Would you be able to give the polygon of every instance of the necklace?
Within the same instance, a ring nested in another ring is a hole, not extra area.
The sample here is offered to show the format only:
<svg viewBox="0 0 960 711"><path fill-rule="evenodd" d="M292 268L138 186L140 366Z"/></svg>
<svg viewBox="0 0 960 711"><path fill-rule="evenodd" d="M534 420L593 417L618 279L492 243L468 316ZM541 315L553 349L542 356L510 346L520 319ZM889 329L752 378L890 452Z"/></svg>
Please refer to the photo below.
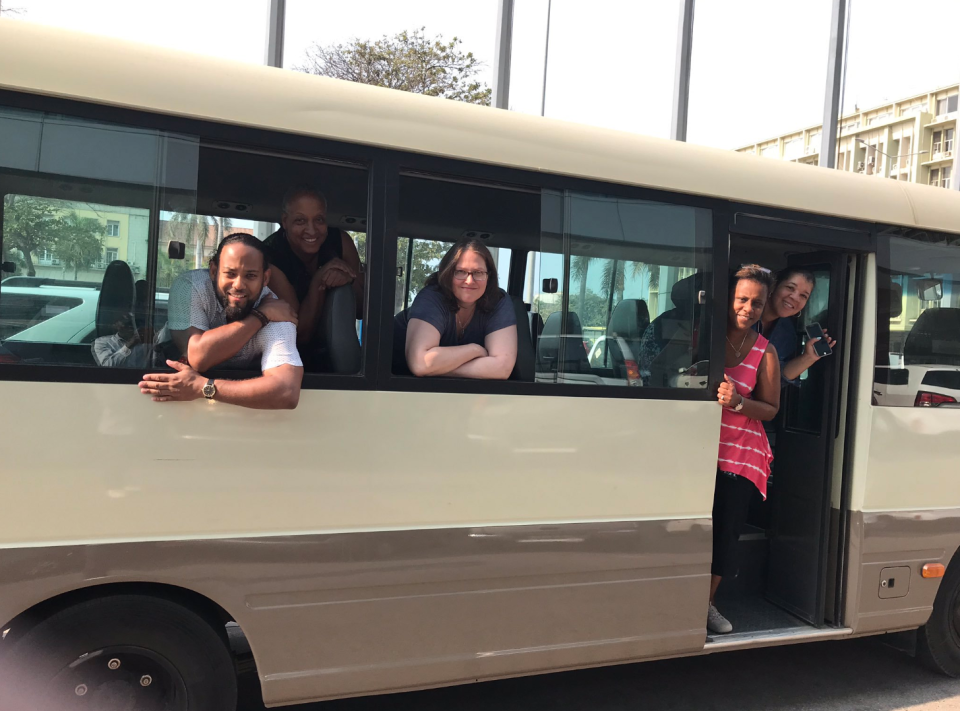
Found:
<svg viewBox="0 0 960 711"><path fill-rule="evenodd" d="M461 324L460 317L461 310L455 313L455 320L457 328L457 334L458 340L462 340L465 330L466 326L469 322L468 318L467 323Z"/></svg>
<svg viewBox="0 0 960 711"><path fill-rule="evenodd" d="M737 358L741 358L741 352L746 339L749 334L749 330L742 340L739 348L735 346L730 340L729 337L726 337L727 342L735 352Z"/></svg>

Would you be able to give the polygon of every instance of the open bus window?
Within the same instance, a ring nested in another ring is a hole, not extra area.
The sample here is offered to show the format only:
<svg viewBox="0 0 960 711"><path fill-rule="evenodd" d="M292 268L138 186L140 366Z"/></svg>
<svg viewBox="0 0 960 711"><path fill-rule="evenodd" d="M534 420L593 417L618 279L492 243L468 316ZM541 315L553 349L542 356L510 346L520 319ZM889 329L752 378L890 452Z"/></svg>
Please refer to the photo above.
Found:
<svg viewBox="0 0 960 711"><path fill-rule="evenodd" d="M883 406L960 407L960 238L949 234L892 228L883 234L889 239L889 264L878 266L878 322L874 394L876 403Z"/></svg>
<svg viewBox="0 0 960 711"><path fill-rule="evenodd" d="M170 290L177 278L193 270L206 270L224 237L242 232L265 244L271 275L267 287L280 297L298 305L299 316L297 348L307 374L355 374L362 371L361 322L366 291L364 266L367 260L367 173L363 168L300 155L203 145L199 152L196 208L161 215L157 284ZM321 289L313 277L333 260L347 261L356 272L356 279L335 289ZM238 369L255 375L261 360L247 349L215 367L223 370L223 377L235 377ZM174 241L183 245L183 259L170 259L165 247ZM308 295L322 294L320 300L307 309Z"/></svg>
<svg viewBox="0 0 960 711"><path fill-rule="evenodd" d="M411 176L401 179L400 235L397 247L395 314L408 310L448 250L460 238L475 236L489 248L497 265L500 286L516 303L518 316L518 364L513 377L546 384L684 388L706 388L709 308L705 298L704 274L710 270L709 249L713 221L709 210L639 200L499 186L484 186ZM394 342L394 373L405 374L402 343ZM531 363L527 378L519 374L526 358Z"/></svg>
<svg viewBox="0 0 960 711"><path fill-rule="evenodd" d="M301 344L307 372L356 373L361 371L360 327L365 291L363 264L366 260L367 171L343 162L329 163L313 157L202 145L199 137L30 111L0 108L0 197L2 201L2 262L15 271L4 273L0 288L0 343L7 354L2 362L136 368L165 366L166 359L180 357L166 326L170 289L178 278L192 270L206 270L222 238L240 231L264 241L280 227L283 197L293 186L312 186L326 195L326 225L337 246L325 253L328 260L348 253L359 276L350 289L333 292L312 322L314 336Z"/></svg>

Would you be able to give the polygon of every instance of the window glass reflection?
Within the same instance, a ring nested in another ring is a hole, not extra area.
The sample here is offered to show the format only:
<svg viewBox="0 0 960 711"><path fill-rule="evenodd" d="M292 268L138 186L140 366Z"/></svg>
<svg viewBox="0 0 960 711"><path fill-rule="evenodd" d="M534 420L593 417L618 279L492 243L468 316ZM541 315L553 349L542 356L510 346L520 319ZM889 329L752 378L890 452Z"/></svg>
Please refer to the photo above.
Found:
<svg viewBox="0 0 960 711"><path fill-rule="evenodd" d="M960 406L960 238L954 235L896 228L888 231L890 250L889 265L882 265L878 272L878 326L874 394L875 404L887 406L947 407Z"/></svg>

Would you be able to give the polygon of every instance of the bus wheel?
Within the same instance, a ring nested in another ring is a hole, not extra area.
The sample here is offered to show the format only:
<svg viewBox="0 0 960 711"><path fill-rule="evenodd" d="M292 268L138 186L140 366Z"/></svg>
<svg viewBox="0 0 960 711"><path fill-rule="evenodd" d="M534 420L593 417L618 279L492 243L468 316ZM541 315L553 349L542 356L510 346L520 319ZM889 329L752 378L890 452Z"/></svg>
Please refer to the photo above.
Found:
<svg viewBox="0 0 960 711"><path fill-rule="evenodd" d="M136 595L117 595L90 600L65 609L40 622L21 637L4 657L4 689L11 689L23 708L160 711L183 711L201 708L205 711L233 711L236 707L236 672L225 640L197 614L168 600Z"/></svg>
<svg viewBox="0 0 960 711"><path fill-rule="evenodd" d="M960 677L960 553L948 566L935 600L931 617L927 624L918 630L917 655L926 665L934 670L952 677Z"/></svg>

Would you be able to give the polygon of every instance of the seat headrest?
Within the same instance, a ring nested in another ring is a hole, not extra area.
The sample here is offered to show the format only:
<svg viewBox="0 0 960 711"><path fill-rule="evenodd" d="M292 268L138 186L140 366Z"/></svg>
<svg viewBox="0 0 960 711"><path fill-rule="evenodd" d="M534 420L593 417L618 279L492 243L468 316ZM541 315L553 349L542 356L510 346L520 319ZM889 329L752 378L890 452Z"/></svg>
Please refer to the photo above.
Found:
<svg viewBox="0 0 960 711"><path fill-rule="evenodd" d="M534 382L536 368L534 347L528 321L527 305L520 298L505 295L502 297L511 299L517 323L517 355L514 368L510 377L511 380L518 380L528 382Z"/></svg>
<svg viewBox="0 0 960 711"><path fill-rule="evenodd" d="M909 363L930 362L954 364L960 361L960 308L946 308L934 307L927 309L920 314L904 342L903 351L905 362Z"/></svg>
<svg viewBox="0 0 960 711"><path fill-rule="evenodd" d="M544 324L541 337L554 336L559 336L561 331L561 312L550 313ZM566 335L582 335L582 329L580 320L576 312L571 311L567 313L566 325Z"/></svg>
<svg viewBox="0 0 960 711"><path fill-rule="evenodd" d="M359 372L361 364L361 350L356 331L356 299L352 286L348 284L327 291L320 322L326 350L325 366L331 373L352 374Z"/></svg>
<svg viewBox="0 0 960 711"><path fill-rule="evenodd" d="M615 335L630 339L639 339L649 324L649 313L646 301L639 299L624 299L617 304L612 313L608 327L609 335Z"/></svg>
<svg viewBox="0 0 960 711"><path fill-rule="evenodd" d="M877 304L878 316L882 318L896 318L900 316L902 311L902 302L903 290L901 285L893 281L892 277L881 272L877 274Z"/></svg>
<svg viewBox="0 0 960 711"><path fill-rule="evenodd" d="M693 307L697 302L699 292L703 289L703 275L701 271L697 273L679 280L674 284L671 290L671 298L676 308L687 310Z"/></svg>
<svg viewBox="0 0 960 711"><path fill-rule="evenodd" d="M96 322L97 336L113 335L116 331L114 325L117 321L127 317L133 312L135 300L135 289L134 278L131 268L124 260L114 260L107 267L104 273L97 305Z"/></svg>

